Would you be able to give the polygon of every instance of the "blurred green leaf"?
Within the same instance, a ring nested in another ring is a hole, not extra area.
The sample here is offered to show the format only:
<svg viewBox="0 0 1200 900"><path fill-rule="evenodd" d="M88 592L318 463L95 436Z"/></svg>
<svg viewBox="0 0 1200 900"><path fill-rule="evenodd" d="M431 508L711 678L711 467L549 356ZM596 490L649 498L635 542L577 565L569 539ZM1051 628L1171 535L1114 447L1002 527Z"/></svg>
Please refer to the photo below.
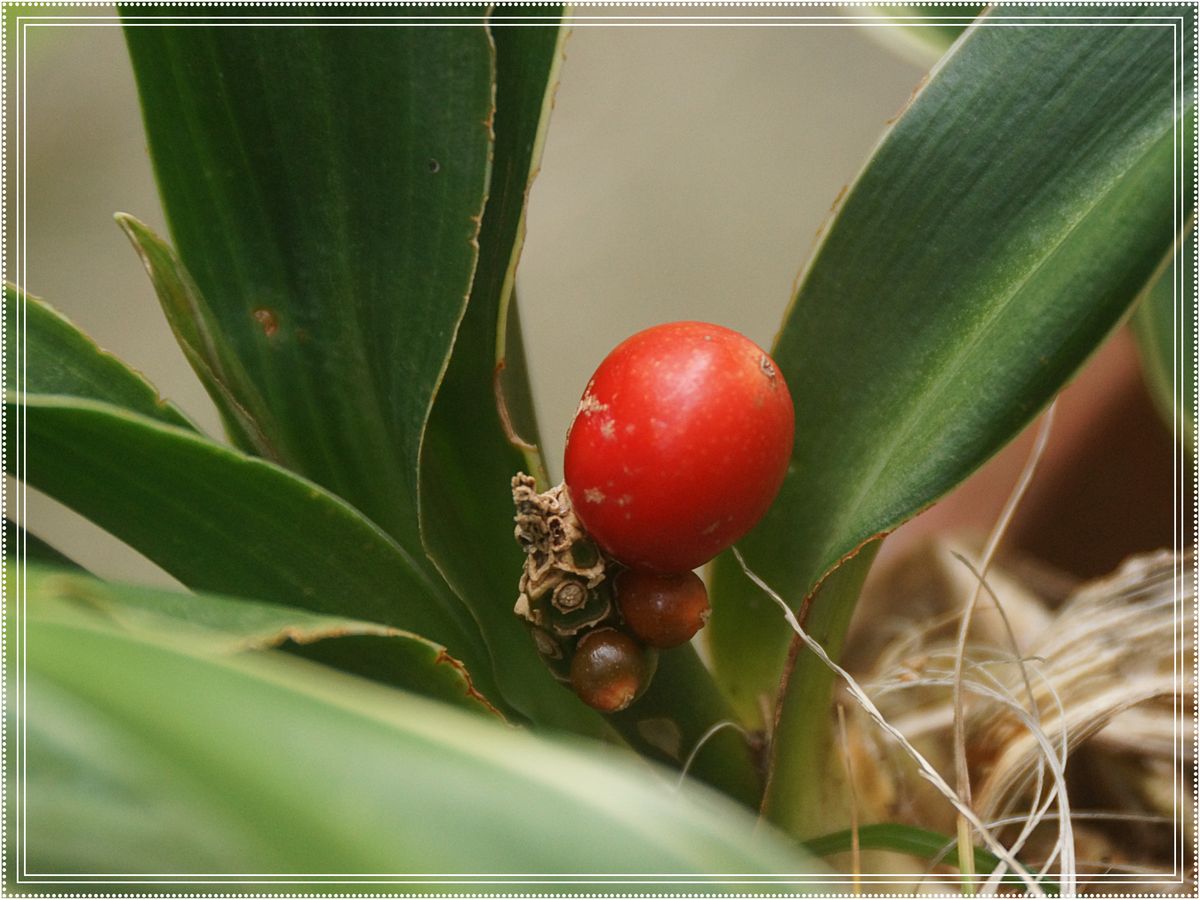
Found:
<svg viewBox="0 0 1200 900"><path fill-rule="evenodd" d="M838 563L944 495L1017 434L1070 378L1119 320L1175 239L1178 201L1172 186L1180 124L1174 111L1191 109L1193 10L1179 6L1187 24L1179 72L1172 65L1180 38L1171 27L1049 27L1004 22L1007 16L1063 15L1065 7L993 7L915 98L860 173L805 274L774 351L797 405L795 451L781 495L767 517L741 545L752 568L797 606ZM757 718L762 698L774 696L791 635L776 608L743 577L732 558L722 557L714 567L712 620L706 630L719 677L746 717ZM1129 21L1166 12L1164 8L1106 7L1101 11L1071 10L1071 14Z"/></svg>
<svg viewBox="0 0 1200 900"><path fill-rule="evenodd" d="M868 29L869 33L895 48L900 54L919 64L929 65L935 62L946 52L969 25L986 8L984 4L964 3L936 6L917 3L896 3L896 4L872 6L871 11L879 16L896 20L896 24Z"/></svg>
<svg viewBox="0 0 1200 900"><path fill-rule="evenodd" d="M258 422L280 459L357 507L415 555L419 552L417 470L424 425L470 291L489 172L494 57L480 8L456 23L361 21L363 16L397 16L414 8L379 7L355 9L358 19L330 26L311 19L321 10L297 6L272 9L270 27L204 21L205 7L180 8L194 19L185 26L157 21L135 4L122 9L151 152L175 247L207 306L204 318L216 326L245 370L229 388L244 409L270 408L274 421Z"/></svg>
<svg viewBox="0 0 1200 900"><path fill-rule="evenodd" d="M512 612L524 556L513 537L510 478L527 464L526 457L508 441L497 407L496 368L505 362L507 343L498 333L510 308L514 272L523 239L525 198L538 162L565 34L558 26L561 6L526 10L546 17L544 25L495 28L496 57L495 147L491 185L479 238L480 259L468 307L458 332L451 360L430 417L421 460L421 519L423 539L431 559L477 618L496 662L495 678L506 699L536 723L598 736L605 730L601 718L550 677L523 625ZM510 381L510 389L530 395L528 381Z"/></svg>
<svg viewBox="0 0 1200 900"><path fill-rule="evenodd" d="M907 854L931 862L952 867L957 865L956 839L931 830L898 823L880 823L860 826L855 833L847 829L804 842L804 847L815 855L822 857L840 853L849 853L852 849L855 838L861 850L885 850ZM983 879L1001 864L999 859L984 848L976 847L974 851L975 872ZM1059 894L1059 885L1044 879L1041 884L1046 894L1053 896ZM1016 876L1005 876L1005 883L1020 884Z"/></svg>
<svg viewBox="0 0 1200 900"><path fill-rule="evenodd" d="M129 544L192 589L245 597L392 626L435 641L467 665L485 695L494 697L488 657L473 618L444 585L429 578L394 541L339 498L286 470L186 431L97 402L69 397L33 395L21 399L28 441L24 473L29 483L84 515ZM12 397L8 398L8 414L15 415Z"/></svg>
<svg viewBox="0 0 1200 900"><path fill-rule="evenodd" d="M1197 381L1196 358L1197 298L1195 264L1195 224L1182 238L1179 247L1162 268L1137 306L1132 322L1139 345L1144 377L1155 403L1167 425L1190 450L1195 449L1195 428L1194 403Z"/></svg>
<svg viewBox="0 0 1200 900"><path fill-rule="evenodd" d="M496 710L474 689L470 675L442 646L411 633L382 625L344 617L314 614L301 609L246 599L208 594L191 594L105 583L94 578L37 566L22 567L28 594L38 599L37 616L43 620L75 622L87 620L136 637L160 643L180 643L209 653L227 655L276 648L479 713L496 714Z"/></svg>
<svg viewBox="0 0 1200 900"><path fill-rule="evenodd" d="M190 429L195 428L174 405L161 398L150 383L115 357L101 349L71 322L43 301L6 284L4 290L4 314L12 335L20 337L7 343L5 356L5 385L7 389L35 394L59 394L104 401L173 425Z"/></svg>
<svg viewBox="0 0 1200 900"><path fill-rule="evenodd" d="M811 861L729 802L696 787L675 791L647 771L604 754L583 752L434 703L269 652L227 659L177 641L167 644L108 630L88 619L72 623L41 618L32 589L23 655L28 674L21 717L27 736L23 848L29 869L47 879L70 872L119 873L163 871L213 873L328 873L320 885L346 884L352 876L438 873L425 881L431 887L457 873L477 876L468 885L488 885L507 873L619 875L657 873L799 873L813 870Z"/></svg>

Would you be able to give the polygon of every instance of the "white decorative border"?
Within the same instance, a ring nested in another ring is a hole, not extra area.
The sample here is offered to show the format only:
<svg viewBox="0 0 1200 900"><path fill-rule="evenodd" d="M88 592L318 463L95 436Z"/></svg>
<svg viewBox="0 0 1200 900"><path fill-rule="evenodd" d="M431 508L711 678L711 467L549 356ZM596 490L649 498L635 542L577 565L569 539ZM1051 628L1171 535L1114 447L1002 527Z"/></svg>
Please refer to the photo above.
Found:
<svg viewBox="0 0 1200 900"><path fill-rule="evenodd" d="M330 884L464 885L687 885L715 887L757 884L764 886L803 885L822 886L852 877L846 874L794 875L731 874L710 876L636 874L620 875L581 874L556 876L533 874L474 875L438 874L360 876L341 874L299 876L260 874L234 875L88 875L44 876L20 871L17 884L137 884L147 886L195 883L231 886L245 884ZM723 8L792 9L804 7L867 8L911 5L893 0L798 0L782 3L763 0L713 0L696 4L686 0L583 0L570 4L562 24L574 27L904 27L928 23L969 25L975 21L972 14L938 16L830 15L823 16L649 15L574 15L570 9L615 7L690 9ZM16 176L17 218L16 263L20 283L25 284L25 97L25 31L34 24L55 27L121 27L123 21L114 15L90 16L64 14L40 16L19 15L15 19L18 31L17 162ZM8 224L7 213L8 99L8 30L6 21L0 25L0 139L4 147L0 165L0 279L7 277ZM155 896L186 898L348 897L429 896L425 894L343 893L137 893L38 893L12 896L132 898ZM497 893L439 894L448 897L525 898L578 897L601 898L708 898L712 893L692 894L674 891L667 893ZM1019 7L1169 7L1174 4L1160 0L1133 0L1123 3L1107 0L1001 0L993 5ZM307 17L295 22L279 16L219 16L231 27L278 24L318 26L315 17L323 24L353 26L366 17L344 16ZM231 7L368 7L392 4L368 0L234 0L220 4ZM1179 865L1183 830L1177 823L1176 862L1173 873L1114 873L1089 875L1088 879L1169 884L1168 878L1177 878L1180 885L1188 883ZM1185 473L1186 455L1180 441L1176 440L1173 480L1175 490L1174 547L1177 556L1183 544L1183 511L1179 499ZM914 875L907 872L857 875L858 881L875 885L901 884L911 886L917 881L946 880L956 884L963 877L957 873ZM1079 22L1080 16L1029 16L1011 16L1004 22L980 22L987 27L1009 27L1035 20L1050 26L1106 26L1106 21ZM1175 161L1175 233L1181 234L1185 223L1179 198L1189 149L1183 147L1176 114ZM7 882L8 798L6 779L0 776L0 891ZM372 16L372 25L401 27L411 24L405 20L438 18L442 23L474 27L479 17L435 13L382 20ZM1143 27L1164 27L1170 22L1174 38L1176 74L1180 71L1184 22L1181 16L1165 16L1133 23ZM18 480L17 514L25 507L25 435L23 410L17 409ZM8 633L6 617L0 616L0 708L6 709L9 698L7 687ZM1179 434L1178 412L1183 373L1180 357L1180 329L1176 326L1172 373L1175 404L1174 434ZM36 0L19 6L49 9L72 9L109 6L100 0ZM205 25L217 25L212 14L201 16L128 16L143 27L167 21L183 24L189 19L203 19ZM206 0L138 0L137 6L153 7L212 6ZM1180 315L1180 295L1186 290L1186 277L1178 258L1173 264L1176 316ZM6 312L0 310L0 364L6 363L9 331ZM923 0L922 7L975 8L979 4L952 0ZM0 454L7 454L12 446L7 440L9 422L5 411L0 411ZM0 730L0 774L7 771L8 754L7 727ZM795 893L746 893L721 891L722 895L750 898L785 898ZM0 613L6 608L9 587L6 569L0 569ZM1194 384L1191 407L1193 423L1200 423L1200 388ZM544 20L511 16L500 25L546 25ZM24 772L22 751L24 730L23 717L15 754L23 783ZM1192 488L1200 493L1200 460L1191 459ZM442 0L440 7L479 7L473 0ZM1200 506L1192 523L1192 547L1200 543ZM556 0L528 0L511 4L519 6L557 6ZM7 515L7 484L0 486L0 513ZM866 897L902 897L910 894L865 892L852 895ZM18 306L16 329L24 340L23 307ZM1200 604L1200 571L1193 570L1194 594ZM1200 797L1193 783L1195 820L1200 821ZM23 665L23 627L17 634L18 657ZM1200 55L1200 27L1195 27L1193 53ZM1193 680L1200 685L1200 655L1194 662ZM1114 897L1159 897L1163 894L1105 894ZM1200 618L1194 625L1194 646L1200 646ZM1200 760L1200 726L1194 736L1196 757ZM1182 659L1176 651L1176 676L1182 677ZM1173 769L1177 780L1183 772L1179 756ZM25 556L23 531L17 556L23 561ZM1177 587L1182 583L1183 567L1179 564L1175 580ZM1177 726L1176 746L1182 750L1183 733ZM1193 263L1200 283L1200 252ZM22 351L19 381L23 382L25 355ZM959 892L921 896L962 897ZM23 704L23 677L19 679L20 708ZM1200 843L1193 847L1193 859L1200 859ZM1190 154L1194 168L1198 150L1194 145ZM1200 176L1193 190L1200 201ZM0 11L14 2L0 0ZM500 0L495 6L505 8L510 0ZM1176 103L1182 97L1177 80ZM1200 110L1200 89L1194 102ZM1200 351L1200 333L1193 350ZM1200 713L1192 711L1199 727ZM24 603L23 576L20 594ZM1200 69L1195 79L1200 86Z"/></svg>

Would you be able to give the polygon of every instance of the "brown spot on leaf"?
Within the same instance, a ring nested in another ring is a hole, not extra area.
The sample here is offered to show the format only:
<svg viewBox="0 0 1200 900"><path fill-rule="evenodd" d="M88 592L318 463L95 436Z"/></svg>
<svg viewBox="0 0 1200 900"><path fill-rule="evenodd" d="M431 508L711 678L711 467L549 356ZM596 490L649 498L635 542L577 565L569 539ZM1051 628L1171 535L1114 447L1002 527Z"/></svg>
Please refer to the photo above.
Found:
<svg viewBox="0 0 1200 900"><path fill-rule="evenodd" d="M278 332L279 324L276 314L270 308L256 308L252 313L253 318L258 324L267 338L271 338Z"/></svg>

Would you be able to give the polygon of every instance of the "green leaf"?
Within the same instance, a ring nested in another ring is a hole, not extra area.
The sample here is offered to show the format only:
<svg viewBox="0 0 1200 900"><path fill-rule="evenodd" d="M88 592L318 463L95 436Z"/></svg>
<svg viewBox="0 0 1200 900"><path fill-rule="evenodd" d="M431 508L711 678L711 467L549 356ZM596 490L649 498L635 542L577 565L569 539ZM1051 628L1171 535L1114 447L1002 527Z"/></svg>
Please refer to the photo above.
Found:
<svg viewBox="0 0 1200 900"><path fill-rule="evenodd" d="M4 290L4 315L12 336L19 335L20 339L8 341L5 356L5 384L7 389L35 394L64 395L104 401L172 425L190 429L195 428L176 407L161 398L153 386L115 357L102 350L72 323L43 301L6 284Z"/></svg>
<svg viewBox="0 0 1200 900"><path fill-rule="evenodd" d="M757 760L731 706L718 690L710 674L690 644L661 652L653 679L645 694L627 709L609 718L624 738L646 757L676 769L691 761L687 771L690 777L714 787L751 808L757 808L761 800L762 786Z"/></svg>
<svg viewBox="0 0 1200 900"><path fill-rule="evenodd" d="M289 463L266 435L278 430L269 406L254 386L220 329L194 283L173 250L144 224L128 214L118 214L115 219L133 245L152 281L162 309L183 352L217 406L230 438L236 446L285 465Z"/></svg>
<svg viewBox="0 0 1200 900"><path fill-rule="evenodd" d="M899 3L890 5L871 7L872 12L882 17L896 19L898 24L867 29L884 43L893 45L900 54L922 64L931 64L937 61L980 13L985 9L984 5L972 3L959 3L937 6L915 3Z"/></svg>
<svg viewBox="0 0 1200 900"><path fill-rule="evenodd" d="M114 533L191 587L250 596L442 634L458 648L475 648L470 659L488 685L491 660L481 650L476 626L440 580L430 578L393 541L339 500L275 466L263 464L201 438L170 442L162 458L152 458L164 437L137 413L158 414L167 424L186 423L140 376L103 351L44 302L6 292L7 313L25 315L24 366L7 356L9 384L21 379L36 394L24 395L10 389L8 410L31 421L26 437L34 446L24 473L14 455L7 459L9 471L23 475ZM297 646L294 651L391 684L413 675L393 659L377 665L376 636L363 634L336 646L326 643ZM231 499L245 489L248 503L261 496L260 521L229 525L220 498ZM62 434L49 433L49 446L75 441L63 459L37 439L49 427L44 417L66 423ZM355 588L340 572L342 561L371 569ZM172 473L183 472L187 479L204 470L213 481L197 483L177 497L170 496L184 483ZM27 542L29 552L48 561L66 560L54 549ZM128 464L143 453L151 456L143 473ZM315 532L284 537L305 522L315 523ZM356 547L351 556L342 556L335 535ZM111 433L108 440L94 440L94 427ZM462 665L454 656L446 654L447 669ZM76 468L64 460L74 457L88 458ZM426 603L442 607L425 614L419 607ZM193 456L208 460L193 471ZM227 484L221 472L237 472ZM77 416L70 411L77 402L83 410ZM127 494L121 484L140 486Z"/></svg>
<svg viewBox="0 0 1200 900"><path fill-rule="evenodd" d="M157 643L178 643L214 654L227 655L278 648L340 669L481 713L496 715L496 710L474 689L470 674L442 646L411 633L369 622L339 616L321 615L286 606L212 594L189 594L105 583L94 578L36 566L21 567L26 595L35 599L37 617L48 621L87 622Z"/></svg>
<svg viewBox="0 0 1200 900"><path fill-rule="evenodd" d="M1188 25L1178 72L1172 68L1177 42L1170 27L1043 27L1005 22L1005 17L1068 13L1067 8L994 8L943 63L881 143L852 187L801 282L774 352L797 403L796 438L792 464L775 507L741 546L751 566L781 594L798 605L838 563L941 497L1015 436L1070 378L1118 322L1173 242L1183 210L1176 209L1173 175L1181 123L1175 111L1191 109L1193 12L1180 6ZM756 717L762 697L773 697L791 635L777 612L724 556L715 566L709 640L717 673L745 716ZM1105 7L1102 11L1070 10L1071 15L1137 20L1164 9Z"/></svg>
<svg viewBox="0 0 1200 900"><path fill-rule="evenodd" d="M494 54L479 11L454 24L313 23L311 7L276 8L269 27L220 27L190 6L187 26L151 21L133 4L122 11L154 166L175 247L206 305L204 321L213 323L245 370L228 388L244 409L270 408L274 420L257 422L282 461L341 496L394 536L412 555L420 552L417 518L418 457L425 421L464 310L477 255L476 241L488 183ZM360 15L395 16L402 8L359 10Z"/></svg>
<svg viewBox="0 0 1200 900"><path fill-rule="evenodd" d="M605 731L604 721L549 675L523 625L512 612L524 556L513 537L510 479L537 451L524 455L508 441L497 407L496 368L506 363L507 341L500 331L511 306L514 271L523 239L525 198L537 165L565 35L558 25L561 6L535 10L546 17L544 25L496 28L496 138L492 181L479 239L480 259L467 311L460 326L448 370L438 392L423 447L421 477L422 536L430 558L476 617L497 664L495 677L505 698L535 723L598 736ZM514 381L510 386L529 395L528 381Z"/></svg>
<svg viewBox="0 0 1200 900"><path fill-rule="evenodd" d="M811 861L731 803L698 788L674 790L644 769L595 751L584 752L428 701L275 654L228 658L178 643L158 643L81 623L41 620L33 603L22 651L28 674L20 720L27 735L23 849L29 869L46 881L70 872L113 873L159 872L320 874L322 885L345 884L355 876L431 873L429 887L460 872L472 886L492 884L504 873L619 875L623 873L801 873L813 870Z"/></svg>
<svg viewBox="0 0 1200 900"><path fill-rule="evenodd" d="M828 828L841 817L831 809L829 766L837 757L829 726L830 700L835 674L806 647L798 646L789 654L781 679L785 687L776 712L772 742L769 751L767 782L762 803L763 815L803 840ZM860 592L881 543L876 540L828 576L813 597L802 627L836 660L839 656Z"/></svg>
<svg viewBox="0 0 1200 900"><path fill-rule="evenodd" d="M431 557L477 616L499 666L495 675L507 699L535 722L593 735L604 724L573 695L550 677L525 628L511 610L524 557L512 536L511 476L523 468L544 480L545 467L535 446L510 444L510 431L526 441L538 439L512 284L524 233L524 201L539 161L564 34L558 27L495 27L493 31L497 54L496 141L492 186L480 236L480 263L470 303L429 423L422 470L423 532ZM635 749L651 758L678 768L714 724L734 716L690 647L663 654L651 689L629 710L608 720ZM692 775L755 807L762 790L751 753L738 731L722 730L706 743L690 769ZM504 15L531 14L558 17L560 8L504 8ZM498 402L510 418L502 422Z"/></svg>
<svg viewBox="0 0 1200 900"><path fill-rule="evenodd" d="M1196 393L1196 309L1195 234L1194 226L1183 236L1177 249L1165 263L1138 304L1131 323L1138 340L1144 378L1163 420L1190 451L1195 449L1195 428L1194 401Z"/></svg>
<svg viewBox="0 0 1200 900"><path fill-rule="evenodd" d="M852 851L855 836L861 850L885 850L907 854L928 861L953 867L957 865L956 839L930 830L897 823L879 823L860 826L856 833L849 830L840 831L806 841L803 847L813 854L821 857ZM1000 860L986 849L977 846L974 850L975 870L982 878L1000 866ZM1042 887L1048 895L1058 895L1058 884L1048 881L1041 881ZM1018 881L1015 876L1006 876L1006 880L1014 884Z"/></svg>
<svg viewBox="0 0 1200 900"><path fill-rule="evenodd" d="M81 513L127 543L194 590L245 597L392 626L435 641L468 666L484 694L494 698L488 656L473 618L443 584L428 577L399 545L342 500L274 464L248 456L187 431L88 400L36 395L22 398L28 443L23 472L29 483ZM10 398L8 415L17 414Z"/></svg>

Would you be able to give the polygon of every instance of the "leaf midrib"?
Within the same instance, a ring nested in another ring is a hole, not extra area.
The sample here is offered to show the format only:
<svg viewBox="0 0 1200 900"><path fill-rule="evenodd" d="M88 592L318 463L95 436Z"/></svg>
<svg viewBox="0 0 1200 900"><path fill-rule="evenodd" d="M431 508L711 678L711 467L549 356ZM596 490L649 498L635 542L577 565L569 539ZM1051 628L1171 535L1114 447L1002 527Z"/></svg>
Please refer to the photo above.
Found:
<svg viewBox="0 0 1200 900"><path fill-rule="evenodd" d="M1102 190L1095 193L1088 204L1030 269L1005 290L998 301L983 305L984 313L970 330L968 340L958 344L959 349L948 357L948 364L939 366L923 390L911 392L905 415L896 419L900 426L890 430L885 452L877 454L869 475L856 481L856 490L847 503L840 504L833 520L825 530L827 534L843 535L846 525L859 520L865 500L876 492L880 477L887 468L896 449L907 441L925 418L926 409L938 407L938 401L1011 303L1059 252L1083 223L1121 186L1127 175L1171 137L1176 120L1172 120L1172 129L1162 128ZM821 556L823 561L820 576L809 587L810 594L838 563L829 556L847 541L827 541ZM855 543L870 539L870 534L855 534ZM892 522L880 527L880 531L899 523Z"/></svg>

